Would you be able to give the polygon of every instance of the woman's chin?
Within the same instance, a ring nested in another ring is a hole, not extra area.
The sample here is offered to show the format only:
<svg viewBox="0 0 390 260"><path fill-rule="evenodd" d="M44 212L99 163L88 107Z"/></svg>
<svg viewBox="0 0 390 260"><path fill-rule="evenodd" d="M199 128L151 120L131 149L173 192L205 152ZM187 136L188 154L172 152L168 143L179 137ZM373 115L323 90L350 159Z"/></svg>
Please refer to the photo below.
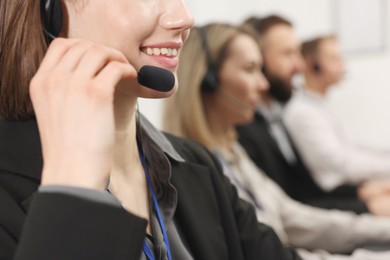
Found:
<svg viewBox="0 0 390 260"><path fill-rule="evenodd" d="M237 123L236 125L238 126L243 125L250 124L254 119L254 113L249 114L251 115L248 114L247 116L240 118L240 119Z"/></svg>

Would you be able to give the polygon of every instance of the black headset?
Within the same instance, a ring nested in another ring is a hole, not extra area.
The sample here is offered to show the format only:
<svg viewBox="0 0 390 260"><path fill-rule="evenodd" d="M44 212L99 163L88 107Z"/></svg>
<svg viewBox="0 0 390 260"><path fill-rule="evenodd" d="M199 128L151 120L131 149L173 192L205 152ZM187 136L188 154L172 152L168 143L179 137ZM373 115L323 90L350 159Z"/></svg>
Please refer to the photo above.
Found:
<svg viewBox="0 0 390 260"><path fill-rule="evenodd" d="M312 65L312 68L313 72L318 73L322 72L321 71L321 68L319 63L317 62L319 61L314 61Z"/></svg>
<svg viewBox="0 0 390 260"><path fill-rule="evenodd" d="M44 31L45 32L47 41L50 42L59 35L60 32L62 27L63 19L63 14L60 0L41 0L41 13L43 21Z"/></svg>
<svg viewBox="0 0 390 260"><path fill-rule="evenodd" d="M207 43L206 31L206 27L200 27L199 29L200 39L201 37L202 46L205 52L207 65L207 69L204 77L201 84L201 89L208 92L215 92L217 89L219 84L218 79L217 72L216 72L214 64L213 64L211 55L210 50Z"/></svg>

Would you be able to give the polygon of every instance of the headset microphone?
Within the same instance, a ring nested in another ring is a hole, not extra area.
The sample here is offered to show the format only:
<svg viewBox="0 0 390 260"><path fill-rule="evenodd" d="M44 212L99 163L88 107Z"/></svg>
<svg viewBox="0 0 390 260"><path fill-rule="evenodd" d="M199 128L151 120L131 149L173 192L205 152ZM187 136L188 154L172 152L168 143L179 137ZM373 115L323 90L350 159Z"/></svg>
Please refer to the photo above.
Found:
<svg viewBox="0 0 390 260"><path fill-rule="evenodd" d="M173 73L168 70L157 67L147 65L142 67L138 73L138 83L146 87L162 92L168 92L173 89L173 88L175 84L175 78L173 74Z"/></svg>

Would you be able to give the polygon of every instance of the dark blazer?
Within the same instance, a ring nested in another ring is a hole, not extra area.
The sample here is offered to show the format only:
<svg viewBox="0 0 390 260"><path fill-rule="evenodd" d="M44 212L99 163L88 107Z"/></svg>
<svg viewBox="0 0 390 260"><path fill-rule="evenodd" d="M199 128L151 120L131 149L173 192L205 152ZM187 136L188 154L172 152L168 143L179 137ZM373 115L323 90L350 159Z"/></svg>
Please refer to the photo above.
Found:
<svg viewBox="0 0 390 260"><path fill-rule="evenodd" d="M256 113L254 121L250 124L238 127L239 141L254 162L271 178L282 187L287 194L294 199L310 205L328 209L332 209L351 210L357 213L368 212L366 205L357 198L356 190L356 186L343 186L329 192L322 190L313 179L310 172L302 160L291 139L289 137L290 144L298 161L294 164L291 164L286 160L270 132L268 123L262 114ZM288 137L287 131L285 131Z"/></svg>
<svg viewBox="0 0 390 260"><path fill-rule="evenodd" d="M139 259L145 234L146 221L131 214L120 208L61 193L40 193L36 191L39 184L42 166L41 150L35 121L31 120L24 122L0 122L0 259L37 260L72 260L101 259L120 260ZM179 162L170 159L172 166L172 182L178 193L178 204L174 217L177 229L194 258L203 260L232 259L300 259L294 251L283 247L273 230L265 225L257 223L253 208L239 199L235 190L223 175L220 166L212 155L202 147L196 143L168 136L174 147L187 162Z"/></svg>

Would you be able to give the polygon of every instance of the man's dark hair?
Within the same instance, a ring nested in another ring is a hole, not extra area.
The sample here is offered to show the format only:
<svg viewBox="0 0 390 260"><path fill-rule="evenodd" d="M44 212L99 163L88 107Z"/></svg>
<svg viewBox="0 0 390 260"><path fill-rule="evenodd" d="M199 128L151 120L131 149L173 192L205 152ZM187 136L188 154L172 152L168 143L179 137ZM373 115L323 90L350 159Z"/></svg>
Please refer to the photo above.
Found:
<svg viewBox="0 0 390 260"><path fill-rule="evenodd" d="M277 25L285 25L291 27L292 27L292 23L286 19L280 16L276 15L272 15L261 18L253 16L244 21L243 26L246 27L250 27L256 32L259 37L263 36L268 30Z"/></svg>

